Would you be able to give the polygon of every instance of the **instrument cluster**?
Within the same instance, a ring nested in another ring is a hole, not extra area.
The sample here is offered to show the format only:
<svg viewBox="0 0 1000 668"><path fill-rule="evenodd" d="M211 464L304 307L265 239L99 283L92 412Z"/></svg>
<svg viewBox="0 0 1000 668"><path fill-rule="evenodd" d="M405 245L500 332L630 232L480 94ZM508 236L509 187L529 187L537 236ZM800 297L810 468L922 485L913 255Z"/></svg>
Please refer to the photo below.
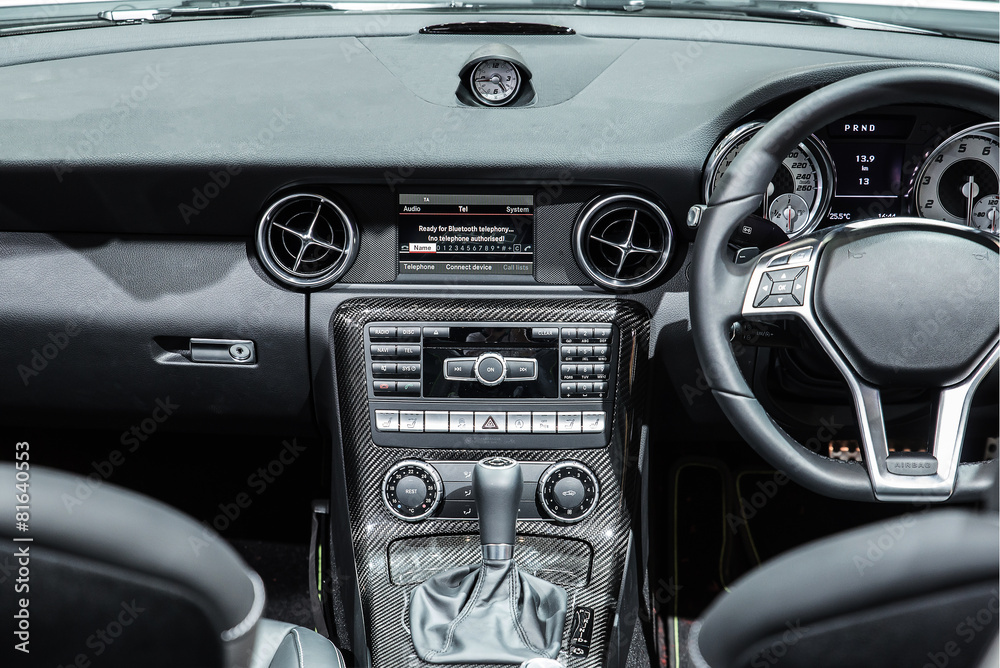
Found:
<svg viewBox="0 0 1000 668"><path fill-rule="evenodd" d="M806 234L818 227L868 219L901 216L916 216L971 226L997 235L1000 224L1000 202L998 178L1000 171L1000 127L997 122L982 122L963 112L935 108L897 107L835 121L806 139L787 155L767 188L759 214L777 225L790 239ZM740 150L765 123L757 120L740 125L721 139L708 158L703 177L703 196L706 202Z"/></svg>

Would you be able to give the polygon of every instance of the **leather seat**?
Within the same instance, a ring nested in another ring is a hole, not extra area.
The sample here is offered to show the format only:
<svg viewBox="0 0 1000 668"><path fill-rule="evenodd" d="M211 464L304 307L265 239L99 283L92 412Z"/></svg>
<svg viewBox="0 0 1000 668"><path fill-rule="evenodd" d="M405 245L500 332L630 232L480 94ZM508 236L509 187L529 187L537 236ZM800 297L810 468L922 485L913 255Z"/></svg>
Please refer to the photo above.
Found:
<svg viewBox="0 0 1000 668"><path fill-rule="evenodd" d="M742 577L692 625L687 647L693 664L699 668L858 666L976 666L995 638L1000 614L1000 532L997 515L950 509L909 514L821 540L786 553Z"/></svg>
<svg viewBox="0 0 1000 668"><path fill-rule="evenodd" d="M0 578L4 592L0 599L0 617L15 623L15 644L26 642L30 665L191 668L303 668L344 666L341 655L332 643L315 632L289 624L261 619L264 603L264 584L229 545L211 529L154 500L104 482L96 473L85 478L34 466L24 473L10 463L0 463L0 486L8 500L0 506ZM16 515L15 503L28 507L26 515ZM28 495L15 501L14 492Z"/></svg>

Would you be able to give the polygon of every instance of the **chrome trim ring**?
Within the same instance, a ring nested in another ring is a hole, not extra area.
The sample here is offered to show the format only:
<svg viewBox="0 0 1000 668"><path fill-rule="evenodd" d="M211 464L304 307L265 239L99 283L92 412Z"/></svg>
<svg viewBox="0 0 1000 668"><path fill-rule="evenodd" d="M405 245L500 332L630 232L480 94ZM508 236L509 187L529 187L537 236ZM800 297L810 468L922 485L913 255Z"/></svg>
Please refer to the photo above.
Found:
<svg viewBox="0 0 1000 668"><path fill-rule="evenodd" d="M516 100L520 92L521 86L524 76L522 70L512 61L506 58L484 57L475 62L469 70L469 87L476 101L481 104L492 107L497 107L509 105ZM476 69L484 62L491 60L502 61L509 64L513 68L517 75L517 84L512 94L502 100L494 101L484 98L476 87L474 78Z"/></svg>
<svg viewBox="0 0 1000 668"><path fill-rule="evenodd" d="M833 160L825 143L813 133L798 145L799 149L808 155L817 167L818 182L816 186L816 196L810 211L806 225L788 238L793 239L814 231L819 224L828 213L836 187L836 173L833 167ZM712 183L723 158L735 145L746 139L752 138L766 123L762 121L753 121L739 126L723 137L715 146L709 156L702 177L702 199L707 205L713 192Z"/></svg>
<svg viewBox="0 0 1000 668"><path fill-rule="evenodd" d="M284 197L273 203L266 211L258 222L256 234L256 245L257 255L272 276L291 287L302 288L313 288L324 287L333 283L342 277L353 263L358 251L359 243L359 235L356 225L344 209L328 198L312 193L296 193ZM274 222L273 217L289 204L298 200L315 200L317 207L317 216L324 206L331 208L344 228L346 240L343 248L339 248L312 237L310 230L303 234L290 232L307 245L319 245L342 254L328 270L316 276L309 276L283 266L275 259L275 253L271 241L271 227Z"/></svg>
<svg viewBox="0 0 1000 668"><path fill-rule="evenodd" d="M656 280L666 267L672 257L674 238L672 226L669 218L660 206L648 199L638 195L621 193L613 195L600 197L592 201L579 216L575 227L573 250L578 265L593 282L603 287L613 290L624 290L640 288ZM605 275L593 267L584 249L589 240L595 214L605 207L620 202L635 203L652 213L654 218L662 225L665 247L658 251L659 256L656 263L645 273L635 279L625 280Z"/></svg>
<svg viewBox="0 0 1000 668"><path fill-rule="evenodd" d="M556 463L546 469L540 477L537 484L536 495L539 505L550 518L558 522L568 524L575 524L587 518L596 508L600 499L600 483L598 478L588 467L581 463L573 460L565 460ZM557 471L566 468L575 468L591 478L594 485L594 498L590 508L576 518L564 518L557 515L549 508L544 499L544 489L551 475Z"/></svg>
<svg viewBox="0 0 1000 668"><path fill-rule="evenodd" d="M415 459L400 460L389 468L382 480L380 495L387 510L394 516L404 521L411 522L419 522L432 515L441 504L444 497L443 481L435 468L423 460ZM412 466L426 471L433 478L436 488L436 492L433 500L428 509L419 515L411 516L405 516L392 507L389 501L386 490L390 477L399 470L408 466Z"/></svg>
<svg viewBox="0 0 1000 668"><path fill-rule="evenodd" d="M493 352L488 352L480 355L475 361L473 369L475 378L483 385L491 387L501 384L506 378L506 362L501 354ZM490 381L486 380L480 375L479 368L480 364L487 359L494 359L499 363L501 370L500 376L496 380Z"/></svg>

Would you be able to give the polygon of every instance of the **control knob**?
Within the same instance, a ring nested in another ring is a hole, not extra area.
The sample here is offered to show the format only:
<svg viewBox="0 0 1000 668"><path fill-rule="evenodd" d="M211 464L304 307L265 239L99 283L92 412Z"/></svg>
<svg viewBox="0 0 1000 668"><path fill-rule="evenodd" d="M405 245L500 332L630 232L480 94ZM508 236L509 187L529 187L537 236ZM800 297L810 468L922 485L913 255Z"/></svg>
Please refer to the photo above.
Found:
<svg viewBox="0 0 1000 668"><path fill-rule="evenodd" d="M567 460L551 465L540 477L537 488L538 503L551 518L563 523L573 523L581 521L593 511L599 498L599 483L595 474L581 462Z"/></svg>
<svg viewBox="0 0 1000 668"><path fill-rule="evenodd" d="M494 386L498 385L504 381L507 375L506 362L501 354L493 352L488 352L479 356L476 360L474 366L474 374L477 380L482 384L488 386Z"/></svg>
<svg viewBox="0 0 1000 668"><path fill-rule="evenodd" d="M398 462L391 467L384 477L382 488L383 500L392 514L406 521L419 521L431 515L440 504L443 494L443 485L440 476L434 467L422 460L412 459Z"/></svg>

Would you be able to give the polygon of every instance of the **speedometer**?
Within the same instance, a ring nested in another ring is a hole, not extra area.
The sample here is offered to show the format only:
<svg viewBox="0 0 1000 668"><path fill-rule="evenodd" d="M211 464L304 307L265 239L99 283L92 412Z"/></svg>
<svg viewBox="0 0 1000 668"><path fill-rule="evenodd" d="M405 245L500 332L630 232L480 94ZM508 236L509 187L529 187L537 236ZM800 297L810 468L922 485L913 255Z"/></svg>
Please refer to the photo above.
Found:
<svg viewBox="0 0 1000 668"><path fill-rule="evenodd" d="M977 125L962 131L947 139L930 153L917 174L913 191L913 204L918 214L922 217L967 225L998 234L998 176L1000 172L1000 124L993 122Z"/></svg>
<svg viewBox="0 0 1000 668"><path fill-rule="evenodd" d="M787 155L764 193L764 202L758 213L780 227L789 237L793 238L812 231L827 213L834 188L834 179L831 159L825 146L816 136L811 136ZM735 159L738 153L763 126L764 122L754 122L740 126L723 138L712 152L705 171L703 193L706 203L710 198L722 176Z"/></svg>

